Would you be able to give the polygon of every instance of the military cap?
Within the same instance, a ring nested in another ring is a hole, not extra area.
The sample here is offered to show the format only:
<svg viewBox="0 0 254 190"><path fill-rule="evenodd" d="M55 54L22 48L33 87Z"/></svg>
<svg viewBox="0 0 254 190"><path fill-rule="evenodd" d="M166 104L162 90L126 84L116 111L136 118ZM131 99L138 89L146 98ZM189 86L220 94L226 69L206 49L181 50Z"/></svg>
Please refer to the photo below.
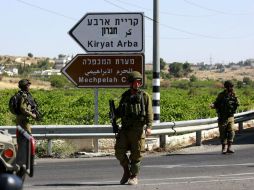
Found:
<svg viewBox="0 0 254 190"><path fill-rule="evenodd" d="M128 82L133 82L133 81L138 79L141 80L142 80L142 76L140 72L136 71L132 71L134 72L129 73L128 78Z"/></svg>
<svg viewBox="0 0 254 190"><path fill-rule="evenodd" d="M20 89L23 88L29 84L31 84L31 82L27 79L23 79L19 81L18 86Z"/></svg>
<svg viewBox="0 0 254 190"><path fill-rule="evenodd" d="M233 87L235 85L231 82L233 81L228 80L224 82L224 87L227 88Z"/></svg>

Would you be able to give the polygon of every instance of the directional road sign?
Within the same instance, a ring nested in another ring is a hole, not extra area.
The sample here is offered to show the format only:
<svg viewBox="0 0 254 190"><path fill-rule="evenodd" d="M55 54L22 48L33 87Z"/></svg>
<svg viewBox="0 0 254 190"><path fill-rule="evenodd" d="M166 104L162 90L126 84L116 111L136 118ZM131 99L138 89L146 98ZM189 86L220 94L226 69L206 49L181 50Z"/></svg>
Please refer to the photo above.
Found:
<svg viewBox="0 0 254 190"><path fill-rule="evenodd" d="M121 52L131 52L133 53L144 52L144 19L143 13L115 13L87 13L69 32L72 38L87 52L93 53L100 52L112 53Z"/></svg>
<svg viewBox="0 0 254 190"><path fill-rule="evenodd" d="M87 87L92 87L96 88L101 87L129 87L129 84L127 80L128 74L133 71L138 71L144 76L144 56L143 54L107 54L100 55L94 54L77 54L61 71L64 75L78 87L84 88ZM144 78L143 76L143 82Z"/></svg>

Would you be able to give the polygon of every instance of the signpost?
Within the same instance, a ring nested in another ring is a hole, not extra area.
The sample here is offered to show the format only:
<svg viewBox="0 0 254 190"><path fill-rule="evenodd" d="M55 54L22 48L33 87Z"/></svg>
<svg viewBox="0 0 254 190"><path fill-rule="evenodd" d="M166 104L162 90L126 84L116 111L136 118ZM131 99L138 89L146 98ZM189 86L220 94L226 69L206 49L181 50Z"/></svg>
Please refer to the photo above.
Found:
<svg viewBox="0 0 254 190"><path fill-rule="evenodd" d="M133 71L138 71L144 76L144 54L125 54L127 55L119 54L106 54L102 55L90 54L78 54L62 69L62 73L71 81L78 87L97 87L95 88L102 87L129 87L129 84L127 80L128 74Z"/></svg>
<svg viewBox="0 0 254 190"><path fill-rule="evenodd" d="M88 13L68 32L71 36L85 51L89 53L93 52L94 53L98 52L103 53L132 52L130 53L139 52L144 52L144 30L143 13L131 13L133 12L119 13L115 12L113 13Z"/></svg>
<svg viewBox="0 0 254 190"><path fill-rule="evenodd" d="M62 69L62 73L78 87L87 88L85 87L95 88L95 124L98 124L98 87L129 87L127 79L129 73L133 71L139 71L143 77L143 86L144 84L144 24L144 13L126 12L122 13L114 12L112 13L108 12L106 13L87 13L79 21L69 32L70 36L88 53L101 53L99 54L78 54ZM95 149L98 149L98 142L95 142Z"/></svg>

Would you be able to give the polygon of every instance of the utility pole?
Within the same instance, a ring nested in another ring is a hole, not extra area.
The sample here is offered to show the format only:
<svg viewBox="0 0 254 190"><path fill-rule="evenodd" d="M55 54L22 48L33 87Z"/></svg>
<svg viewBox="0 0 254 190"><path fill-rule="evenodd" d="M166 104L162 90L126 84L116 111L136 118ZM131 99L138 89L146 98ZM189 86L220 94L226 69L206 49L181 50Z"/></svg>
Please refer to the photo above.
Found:
<svg viewBox="0 0 254 190"><path fill-rule="evenodd" d="M209 61L210 59L210 65L214 64L213 63L213 59L211 55L210 56Z"/></svg>
<svg viewBox="0 0 254 190"><path fill-rule="evenodd" d="M160 65L159 46L159 0L153 0L153 105L154 119L154 123L160 123ZM166 141L165 135L161 135L160 138L160 145L161 147L165 147Z"/></svg>

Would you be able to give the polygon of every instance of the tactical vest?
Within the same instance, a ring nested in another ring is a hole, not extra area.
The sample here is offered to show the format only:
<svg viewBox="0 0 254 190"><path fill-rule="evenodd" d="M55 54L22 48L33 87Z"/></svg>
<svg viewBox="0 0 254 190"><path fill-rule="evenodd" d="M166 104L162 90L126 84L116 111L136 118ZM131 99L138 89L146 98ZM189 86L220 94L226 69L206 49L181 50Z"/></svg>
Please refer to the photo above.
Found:
<svg viewBox="0 0 254 190"><path fill-rule="evenodd" d="M144 92L140 90L136 94L132 95L129 91L123 95L122 100L121 111L121 115L123 119L128 119L133 120L131 119L143 121L146 114L144 100Z"/></svg>
<svg viewBox="0 0 254 190"><path fill-rule="evenodd" d="M220 106L218 110L218 113L220 117L226 117L233 116L236 111L236 110L238 106L238 102L236 97L234 96L230 96L226 94L225 94L223 98L222 99Z"/></svg>

